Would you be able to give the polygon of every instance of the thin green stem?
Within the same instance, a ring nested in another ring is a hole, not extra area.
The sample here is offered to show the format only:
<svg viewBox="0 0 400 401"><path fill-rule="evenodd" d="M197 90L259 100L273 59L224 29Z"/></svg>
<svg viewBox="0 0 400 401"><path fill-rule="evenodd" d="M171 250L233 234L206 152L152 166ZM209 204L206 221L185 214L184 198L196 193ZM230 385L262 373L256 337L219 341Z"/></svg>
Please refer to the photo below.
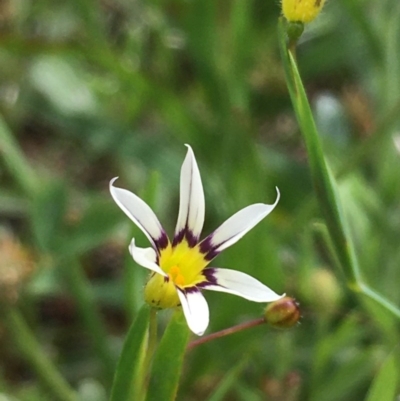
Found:
<svg viewBox="0 0 400 401"><path fill-rule="evenodd" d="M55 399L61 401L77 401L76 394L43 351L19 311L15 309L6 309L6 323L12 339L16 344L23 356L31 366L32 368L42 381L51 392Z"/></svg>
<svg viewBox="0 0 400 401"><path fill-rule="evenodd" d="M345 274L348 286L352 290L373 300L400 319L400 309L364 283L348 224L341 210L340 200L337 195L337 188L336 181L331 172L325 158L311 109L294 56L285 39L284 25L281 18L279 25L280 48L288 87L293 106L306 144L313 181L317 198L326 222L327 233L329 233L328 245L332 250L332 254L336 255L342 269ZM387 124L392 123L390 118Z"/></svg>
<svg viewBox="0 0 400 401"><path fill-rule="evenodd" d="M356 284L358 284L358 288L353 289L357 292L358 290L361 294L374 301L378 304L383 307L390 312L395 316L400 319L400 309L395 305L388 300L377 292L369 287L368 285L362 282L360 282Z"/></svg>

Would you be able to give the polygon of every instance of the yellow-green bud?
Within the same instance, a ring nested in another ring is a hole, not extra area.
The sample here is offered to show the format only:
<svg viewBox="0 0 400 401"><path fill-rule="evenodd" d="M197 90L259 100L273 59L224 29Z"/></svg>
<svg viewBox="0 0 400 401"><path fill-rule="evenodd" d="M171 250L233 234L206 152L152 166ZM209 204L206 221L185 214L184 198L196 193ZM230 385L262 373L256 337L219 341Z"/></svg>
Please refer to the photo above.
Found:
<svg viewBox="0 0 400 401"><path fill-rule="evenodd" d="M330 270L323 268L319 268L312 272L308 279L306 292L305 290L307 300L312 304L314 308L326 314L336 311L342 299L342 290L335 276Z"/></svg>
<svg viewBox="0 0 400 401"><path fill-rule="evenodd" d="M289 297L284 297L274 302L269 304L266 308L264 314L265 321L269 324L275 327L280 328L289 328L295 325L299 321L300 317L300 313L299 304L293 298Z"/></svg>
<svg viewBox="0 0 400 401"><path fill-rule="evenodd" d="M292 22L297 22L308 23L312 21L321 11L326 0L282 0L282 12L287 21Z"/></svg>
<svg viewBox="0 0 400 401"><path fill-rule="evenodd" d="M304 30L304 23L302 22L288 22L286 25L286 32L288 37L291 42L295 42L299 39L302 34Z"/></svg>

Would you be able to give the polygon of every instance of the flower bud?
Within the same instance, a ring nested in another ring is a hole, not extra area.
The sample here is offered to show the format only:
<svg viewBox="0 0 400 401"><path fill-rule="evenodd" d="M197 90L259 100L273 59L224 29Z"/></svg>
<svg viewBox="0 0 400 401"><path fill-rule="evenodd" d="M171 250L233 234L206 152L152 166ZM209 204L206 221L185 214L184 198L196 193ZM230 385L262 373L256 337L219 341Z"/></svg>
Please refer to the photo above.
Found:
<svg viewBox="0 0 400 401"><path fill-rule="evenodd" d="M296 42L300 37L304 31L304 23L302 22L288 22L286 25L286 33L291 43L292 42Z"/></svg>
<svg viewBox="0 0 400 401"><path fill-rule="evenodd" d="M282 12L287 21L292 22L297 22L308 23L315 19L322 9L325 2L325 0L282 0Z"/></svg>
<svg viewBox="0 0 400 401"><path fill-rule="evenodd" d="M264 314L265 321L269 324L275 327L280 328L289 328L295 325L299 321L300 317L300 312L299 305L293 298L289 297L284 297L269 304L266 308Z"/></svg>
<svg viewBox="0 0 400 401"><path fill-rule="evenodd" d="M335 312L340 305L343 296L341 288L336 278L332 272L325 268L318 268L311 273L305 283L305 288L302 289L303 295L306 301L307 301L318 311L326 315L328 315Z"/></svg>

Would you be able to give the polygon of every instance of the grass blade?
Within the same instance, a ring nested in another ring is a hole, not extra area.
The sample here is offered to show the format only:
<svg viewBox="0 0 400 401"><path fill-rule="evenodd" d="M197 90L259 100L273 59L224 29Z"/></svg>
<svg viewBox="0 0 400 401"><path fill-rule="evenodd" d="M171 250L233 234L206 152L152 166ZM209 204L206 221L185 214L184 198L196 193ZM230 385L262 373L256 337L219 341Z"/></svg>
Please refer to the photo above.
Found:
<svg viewBox="0 0 400 401"><path fill-rule="evenodd" d="M372 384L366 399L366 401L393 401L396 395L398 386L399 385L400 371L396 358L395 353L392 353L386 360L383 364L380 370L376 376Z"/></svg>
<svg viewBox="0 0 400 401"><path fill-rule="evenodd" d="M145 353L148 337L148 333L150 314L150 308L145 304L140 310L128 333L117 367L114 379L110 401L117 401L140 400L142 392L142 379L144 375L142 369L145 357Z"/></svg>
<svg viewBox="0 0 400 401"><path fill-rule="evenodd" d="M152 368L146 401L173 401L176 395L185 352L190 333L181 311L176 311L173 316L161 340L155 355Z"/></svg>

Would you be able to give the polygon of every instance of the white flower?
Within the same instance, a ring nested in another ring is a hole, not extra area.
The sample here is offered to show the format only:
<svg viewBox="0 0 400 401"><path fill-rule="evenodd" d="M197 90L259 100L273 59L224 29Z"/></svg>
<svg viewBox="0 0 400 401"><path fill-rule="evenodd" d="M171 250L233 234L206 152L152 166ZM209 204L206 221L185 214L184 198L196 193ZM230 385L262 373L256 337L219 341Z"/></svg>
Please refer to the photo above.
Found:
<svg viewBox="0 0 400 401"><path fill-rule="evenodd" d="M153 272L145 288L145 299L150 305L160 308L169 308L181 305L189 327L196 335L202 335L209 324L209 311L207 303L202 293L202 289L231 293L256 302L273 302L282 297L254 278L242 272L216 267L208 267L209 263L222 251L235 243L272 211L279 200L279 190L274 205L262 204L253 204L237 212L211 234L200 242L200 235L203 227L205 210L204 194L199 170L191 147L187 145L188 151L181 169L180 186L180 208L174 237L171 243L155 214L145 202L129 191L113 186L116 177L110 183L110 191L114 200L125 213L144 233L151 243L152 248L138 248L132 238L129 250L134 260L140 265Z"/></svg>

